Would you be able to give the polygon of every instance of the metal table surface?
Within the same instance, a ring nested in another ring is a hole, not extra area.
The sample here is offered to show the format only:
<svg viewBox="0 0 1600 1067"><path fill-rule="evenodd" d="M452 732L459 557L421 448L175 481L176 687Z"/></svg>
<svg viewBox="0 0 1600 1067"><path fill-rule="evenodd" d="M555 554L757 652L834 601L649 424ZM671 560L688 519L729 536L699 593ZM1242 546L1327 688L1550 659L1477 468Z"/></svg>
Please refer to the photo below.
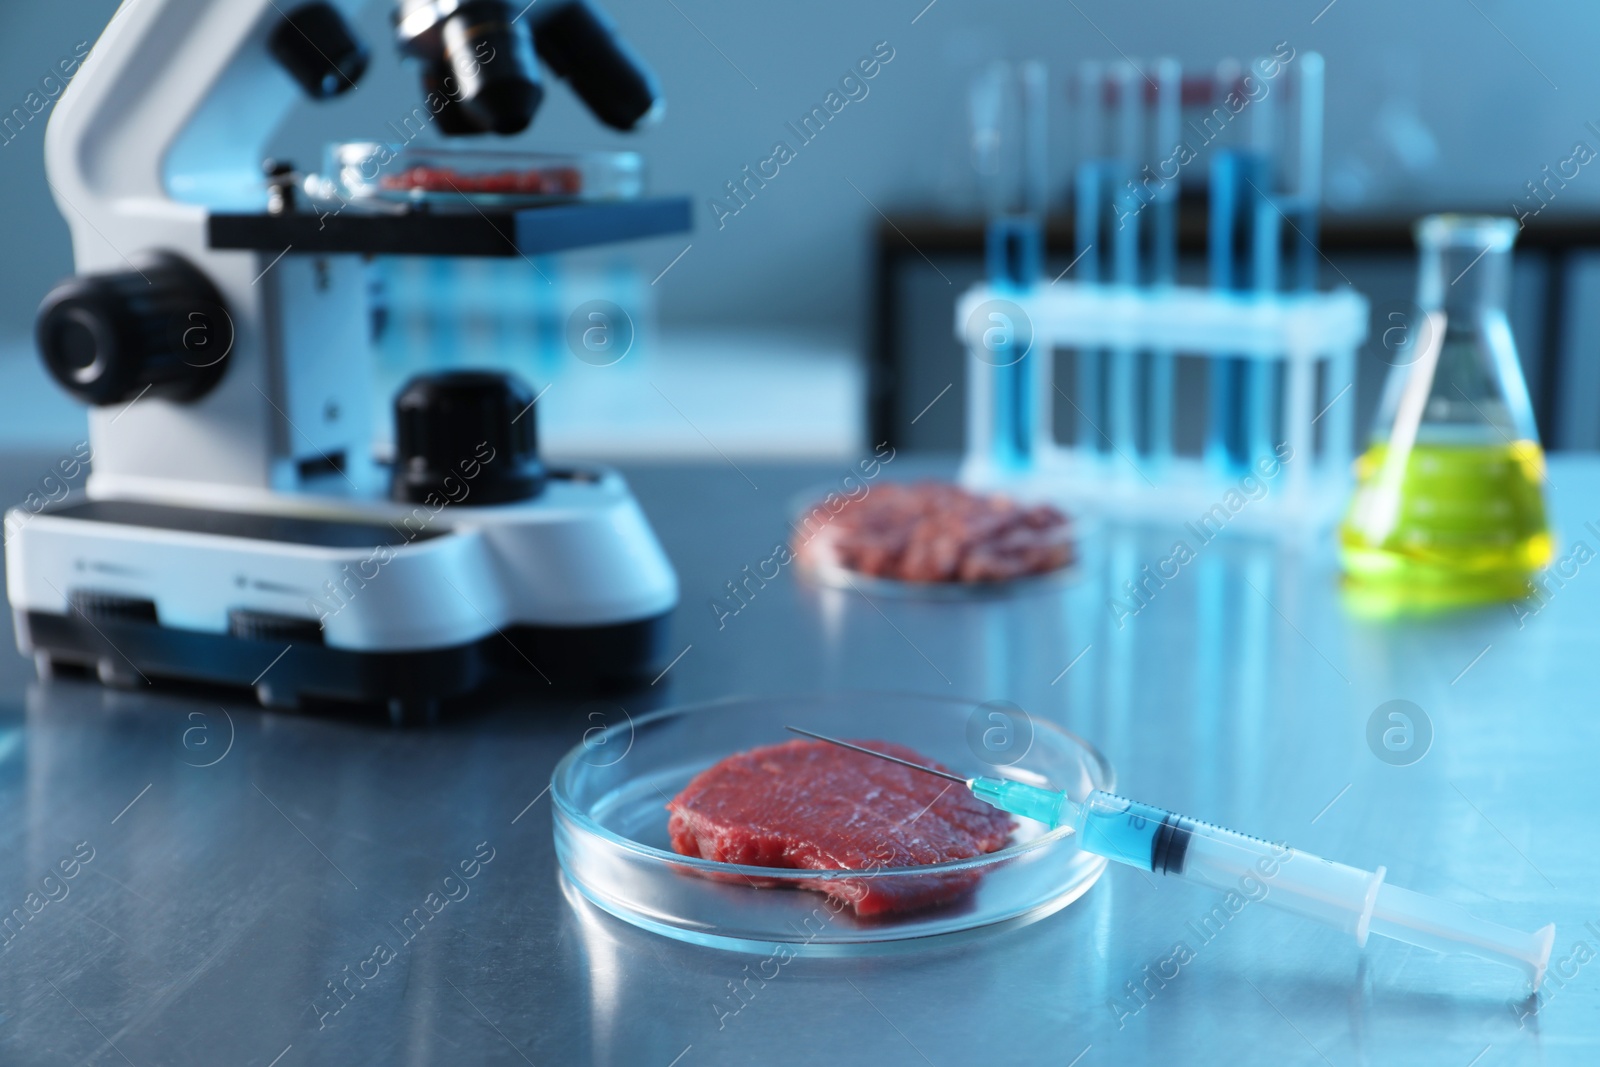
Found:
<svg viewBox="0 0 1600 1067"><path fill-rule="evenodd" d="M720 624L711 602L773 551L796 491L842 480L845 466L636 469L631 477L684 579L676 643L689 648L655 687L613 701L547 703L535 692L503 692L431 730L393 730L368 722L271 714L215 693L115 692L70 679L39 684L21 656L0 657L0 914L14 919L0 948L0 1064L618 1064L664 1067L755 1063L1052 1064L1563 1064L1600 1060L1600 859L1594 857L1600 568L1590 568L1600 461L1553 464L1563 576L1523 618L1504 606L1409 625L1358 620L1341 604L1326 548L1273 548L1227 536L1205 545L1183 530L1088 531L1080 577L1057 592L981 603L925 603L814 589L785 572ZM730 986L756 958L678 943L640 931L564 894L553 853L546 782L557 758L601 716L739 693L894 688L1011 701L1094 740L1113 761L1126 794L1366 867L1387 863L1392 883L1440 895L1515 927L1559 924L1550 981L1534 1001L1511 969L1374 940L1362 953L1349 936L1261 907L1245 907L1209 936L1199 924L1222 894L1113 868L1079 902L1037 923L888 956L795 960L735 1001ZM1406 765L1378 758L1366 737L1373 710L1397 697L1420 707L1434 734L1425 757ZM1176 537L1190 539L1196 557L1139 604L1122 587L1170 555ZM0 496L19 500L54 457L8 457L0 468ZM372 955L376 941L394 949L376 978L336 1001L330 987ZM451 897L421 933L403 942L397 924L434 893Z"/></svg>

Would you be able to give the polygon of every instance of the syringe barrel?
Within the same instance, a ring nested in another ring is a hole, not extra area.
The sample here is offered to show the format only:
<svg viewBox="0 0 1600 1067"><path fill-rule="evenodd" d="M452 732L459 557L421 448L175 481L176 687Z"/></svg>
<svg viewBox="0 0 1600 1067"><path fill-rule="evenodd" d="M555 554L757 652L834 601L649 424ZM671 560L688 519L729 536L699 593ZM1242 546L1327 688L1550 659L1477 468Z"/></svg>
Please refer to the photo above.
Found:
<svg viewBox="0 0 1600 1067"><path fill-rule="evenodd" d="M1264 903L1347 932L1364 945L1374 897L1382 883L1383 871L1371 872L1323 859L1291 848L1192 820L1181 819L1181 828L1188 832L1181 869L1173 871L1188 880L1237 894L1243 901Z"/></svg>
<svg viewBox="0 0 1600 1067"><path fill-rule="evenodd" d="M1088 796L1078 816L1081 847L1114 860L1238 894L1244 901L1263 902L1344 930L1365 941L1363 917L1370 909L1369 897L1375 891L1374 874L1297 852L1293 849L1098 790Z"/></svg>

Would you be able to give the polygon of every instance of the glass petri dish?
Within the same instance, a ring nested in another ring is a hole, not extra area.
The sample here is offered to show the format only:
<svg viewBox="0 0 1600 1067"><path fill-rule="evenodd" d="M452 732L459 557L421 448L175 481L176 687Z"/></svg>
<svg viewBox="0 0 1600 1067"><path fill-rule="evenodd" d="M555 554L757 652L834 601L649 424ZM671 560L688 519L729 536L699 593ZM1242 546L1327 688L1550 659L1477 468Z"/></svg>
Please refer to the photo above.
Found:
<svg viewBox="0 0 1600 1067"><path fill-rule="evenodd" d="M643 190L643 159L635 152L593 152L561 154L393 145L381 142L356 141L331 144L325 150L324 173L306 185L314 199L336 199L353 203L401 205L480 206L526 206L582 200L614 200L639 198Z"/></svg>
<svg viewBox="0 0 1600 1067"><path fill-rule="evenodd" d="M738 699L657 712L589 736L558 763L551 786L556 854L571 888L602 910L649 931L700 945L744 951L784 950L797 955L843 955L892 950L922 940L1035 921L1066 906L1086 892L1103 871L1107 861L1078 849L1070 832L1019 820L1007 848L972 859L943 864L875 870L802 870L734 865L677 854L669 848L667 802L699 772L734 752L790 739L785 724L839 736L901 742L964 774L1000 775L1068 790L1075 796L1113 787L1113 772L1104 757L1082 739L1044 722L1029 722L1031 737L1022 754L1001 767L979 759L986 704L943 697L896 693L838 693ZM821 885L857 886L870 880L883 890L911 895L921 888L977 875L974 887L940 906L882 917L858 918L846 904L819 891Z"/></svg>
<svg viewBox="0 0 1600 1067"><path fill-rule="evenodd" d="M817 553L796 556L795 570L808 581L819 586L853 590L874 597L940 601L965 601L1003 598L1052 592L1070 585L1081 576L1086 533L1085 523L1081 515L1068 515L1075 551L1073 559L1063 566L1051 570L1000 580L968 581L914 581L882 577L855 570L822 558ZM815 527L817 512L828 513L827 498L840 495L837 487L824 485L791 497L788 510L791 522L790 534L785 543L792 551L795 533ZM884 484L908 485L931 479L918 479L914 482L888 482Z"/></svg>
<svg viewBox="0 0 1600 1067"><path fill-rule="evenodd" d="M1074 563L1051 571L1004 580L972 581L917 582L875 576L830 563L815 561L797 561L797 572L807 580L824 587L853 590L875 597L940 601L965 601L1003 598L1051 592L1069 586L1081 573Z"/></svg>

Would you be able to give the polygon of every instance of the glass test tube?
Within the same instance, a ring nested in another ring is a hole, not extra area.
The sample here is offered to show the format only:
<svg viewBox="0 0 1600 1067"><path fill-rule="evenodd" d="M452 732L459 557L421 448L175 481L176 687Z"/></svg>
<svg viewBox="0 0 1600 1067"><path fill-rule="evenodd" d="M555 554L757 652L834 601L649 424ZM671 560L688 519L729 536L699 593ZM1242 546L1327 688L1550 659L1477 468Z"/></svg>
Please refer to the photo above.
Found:
<svg viewBox="0 0 1600 1067"><path fill-rule="evenodd" d="M1248 284L1263 300L1280 289L1283 218L1277 196L1282 141L1277 93L1269 91L1252 100L1250 148L1255 160L1254 174L1244 174L1245 186L1240 190L1241 202L1251 205L1249 242L1251 270ZM1258 353L1248 353L1244 365L1244 383L1240 442L1244 451L1238 458L1246 467L1261 456L1272 454L1279 368L1276 361ZM1243 75L1252 81L1260 76L1261 62L1256 62Z"/></svg>
<svg viewBox="0 0 1600 1067"><path fill-rule="evenodd" d="M1177 242L1179 177L1167 177L1163 161L1174 151L1179 140L1182 102L1182 70L1178 61L1168 58L1156 63L1155 155L1159 185L1152 207L1151 260L1150 281L1155 287L1173 286L1177 280ZM1149 459L1158 467L1170 460L1172 452L1175 378L1175 355L1169 350L1158 350L1150 354L1146 436Z"/></svg>
<svg viewBox="0 0 1600 1067"><path fill-rule="evenodd" d="M1075 173L1075 219L1077 278L1086 284L1102 282L1102 205L1109 183L1101 155L1103 149L1101 128L1105 89L1103 66L1097 62L1086 62L1079 69L1076 122L1080 143L1080 160ZM1074 442L1077 450L1095 455L1101 451L1103 352L1085 348L1076 352L1076 401Z"/></svg>
<svg viewBox="0 0 1600 1067"><path fill-rule="evenodd" d="M1043 64L1033 61L1014 64L999 61L986 68L972 84L970 103L975 164L983 186L989 218L986 241L986 267L990 286L1000 294L1021 295L1036 284L1042 269L1042 219L1046 184L1045 149L1047 78ZM1013 474L1024 473L1036 466L1041 446L1048 440L1039 366L1051 353L1011 347L1032 339L1027 323L1013 322L1003 349L987 362L992 408L989 419L991 463Z"/></svg>
<svg viewBox="0 0 1600 1067"><path fill-rule="evenodd" d="M1130 60L1116 69L1117 136L1118 162L1115 181L1107 207L1112 211L1113 257L1113 281L1119 286L1134 287L1140 284L1140 242L1142 203L1136 191L1144 158L1144 133L1145 74ZM1137 390L1138 386L1136 352L1119 348L1110 354L1108 432L1115 450L1125 458L1138 452ZM1123 464L1112 468L1121 473L1131 474Z"/></svg>

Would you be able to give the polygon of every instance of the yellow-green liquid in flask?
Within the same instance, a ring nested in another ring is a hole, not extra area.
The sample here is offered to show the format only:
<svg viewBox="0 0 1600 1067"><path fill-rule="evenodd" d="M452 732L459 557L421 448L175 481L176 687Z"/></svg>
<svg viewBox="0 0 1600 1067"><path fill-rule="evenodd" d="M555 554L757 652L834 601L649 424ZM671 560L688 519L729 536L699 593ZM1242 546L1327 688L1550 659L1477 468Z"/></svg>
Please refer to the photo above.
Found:
<svg viewBox="0 0 1600 1067"><path fill-rule="evenodd" d="M1526 440L1493 444L1415 444L1402 463L1391 464L1388 443L1375 445L1356 462L1357 489L1339 534L1341 561L1355 585L1419 608L1492 601L1526 596L1531 575L1550 561L1552 550L1543 501L1544 455L1538 443Z"/></svg>

